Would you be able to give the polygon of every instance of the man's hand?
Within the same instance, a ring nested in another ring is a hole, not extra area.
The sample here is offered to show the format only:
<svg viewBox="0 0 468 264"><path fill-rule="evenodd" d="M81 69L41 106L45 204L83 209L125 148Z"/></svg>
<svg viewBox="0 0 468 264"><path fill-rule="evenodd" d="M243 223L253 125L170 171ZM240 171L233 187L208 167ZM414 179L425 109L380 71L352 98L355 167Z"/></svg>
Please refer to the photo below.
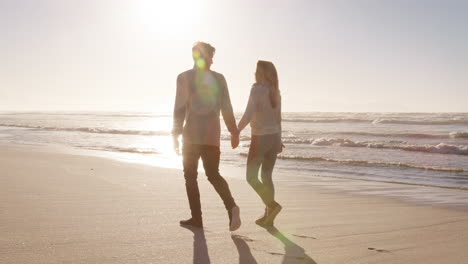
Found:
<svg viewBox="0 0 468 264"><path fill-rule="evenodd" d="M239 133L234 133L232 134L231 135L231 143L232 149L234 149L238 147L240 141L239 137Z"/></svg>
<svg viewBox="0 0 468 264"><path fill-rule="evenodd" d="M174 150L177 155L180 155L180 147L178 137L179 136L173 135L173 146Z"/></svg>

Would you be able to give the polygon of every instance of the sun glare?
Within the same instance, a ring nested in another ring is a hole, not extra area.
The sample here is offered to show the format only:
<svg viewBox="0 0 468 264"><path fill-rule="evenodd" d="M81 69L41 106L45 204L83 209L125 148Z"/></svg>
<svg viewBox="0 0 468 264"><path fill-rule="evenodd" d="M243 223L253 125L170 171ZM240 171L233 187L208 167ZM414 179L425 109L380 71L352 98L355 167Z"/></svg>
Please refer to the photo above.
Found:
<svg viewBox="0 0 468 264"><path fill-rule="evenodd" d="M128 155L128 153L114 153L113 155L124 160L133 162L168 168L179 168L180 170L182 164L181 157L174 152L172 138L170 134L172 122L172 117L157 117L153 118L145 118L140 122L136 123L134 129L142 132L142 136L135 136L132 143L127 145L127 148L134 149L137 151L138 155Z"/></svg>
<svg viewBox="0 0 468 264"><path fill-rule="evenodd" d="M137 18L142 25L151 31L157 33L182 33L186 30L190 30L190 24L199 16L200 8L200 1L192 0L174 0L170 1L154 0L141 0L136 2L135 1L136 9L136 14Z"/></svg>

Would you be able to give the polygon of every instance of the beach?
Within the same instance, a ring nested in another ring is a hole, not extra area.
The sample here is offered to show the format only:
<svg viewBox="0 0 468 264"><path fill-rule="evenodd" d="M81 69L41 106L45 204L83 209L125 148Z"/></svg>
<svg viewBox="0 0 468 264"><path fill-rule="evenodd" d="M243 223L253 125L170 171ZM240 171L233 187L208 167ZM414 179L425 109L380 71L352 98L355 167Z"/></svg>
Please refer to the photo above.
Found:
<svg viewBox="0 0 468 264"><path fill-rule="evenodd" d="M182 171L96 157L61 153L36 146L3 145L0 149L0 225L0 263L426 263L468 263L468 212L464 206L436 206L377 195L356 193L321 186L319 176L316 185L287 184L282 182L277 183L277 199L284 208L278 217L274 229L265 229L255 225L254 220L264 211L260 200L239 174L244 173L242 168L223 166L221 172L229 183L235 199L241 209L242 227L231 234L228 230L228 217L222 203L202 172L199 176L205 230L181 228L178 221L189 217L189 212ZM396 188L394 184L379 183L385 188Z"/></svg>
<svg viewBox="0 0 468 264"><path fill-rule="evenodd" d="M230 1L196 0L162 1L138 0L101 1L15 0L0 3L0 264L193 264L468 264L468 15L468 1Z"/></svg>

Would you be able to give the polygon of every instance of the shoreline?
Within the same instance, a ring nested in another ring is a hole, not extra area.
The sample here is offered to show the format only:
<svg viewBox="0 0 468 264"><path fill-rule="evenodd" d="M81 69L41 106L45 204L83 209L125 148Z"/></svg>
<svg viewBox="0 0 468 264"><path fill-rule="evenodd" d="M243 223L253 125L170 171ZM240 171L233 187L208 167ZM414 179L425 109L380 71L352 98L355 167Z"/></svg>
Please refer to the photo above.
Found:
<svg viewBox="0 0 468 264"><path fill-rule="evenodd" d="M366 197L381 197L406 202L412 203L416 205L428 205L459 210L464 210L468 211L468 189L464 188L436 186L401 182L351 178L336 176L324 175L308 172L296 171L295 175L291 176L291 171L286 169L275 168L274 175L275 185L282 185L310 187L312 186L333 191L339 191L354 195L358 195ZM98 150L83 149L60 145L27 144L23 145L10 143L4 144L0 143L0 147L15 148L30 151L49 153L56 153L81 156L86 157L95 157L108 160L140 165L156 168L173 169L182 171L182 161L181 156L176 157L177 160L170 160L166 158L156 158L139 154L120 153ZM244 181L245 167L239 166L232 164L224 164L220 163L220 172L224 176L223 171L230 171L226 176L237 180ZM204 175L203 166L199 165L199 175Z"/></svg>

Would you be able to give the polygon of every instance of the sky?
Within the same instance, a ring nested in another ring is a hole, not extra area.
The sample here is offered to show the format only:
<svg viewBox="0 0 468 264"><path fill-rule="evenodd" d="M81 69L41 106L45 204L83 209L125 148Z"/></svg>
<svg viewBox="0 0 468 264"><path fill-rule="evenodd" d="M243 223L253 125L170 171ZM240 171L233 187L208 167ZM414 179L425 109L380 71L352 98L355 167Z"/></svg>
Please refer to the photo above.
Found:
<svg viewBox="0 0 468 264"><path fill-rule="evenodd" d="M234 110L238 113L244 111L252 84L257 60L271 60L278 69L284 112L318 111L327 112L468 112L468 1L460 0L321 0L231 0L165 0L0 0L0 111L172 111L177 74L192 67L191 46L198 40L210 43L217 48L212 69L226 76Z"/></svg>

